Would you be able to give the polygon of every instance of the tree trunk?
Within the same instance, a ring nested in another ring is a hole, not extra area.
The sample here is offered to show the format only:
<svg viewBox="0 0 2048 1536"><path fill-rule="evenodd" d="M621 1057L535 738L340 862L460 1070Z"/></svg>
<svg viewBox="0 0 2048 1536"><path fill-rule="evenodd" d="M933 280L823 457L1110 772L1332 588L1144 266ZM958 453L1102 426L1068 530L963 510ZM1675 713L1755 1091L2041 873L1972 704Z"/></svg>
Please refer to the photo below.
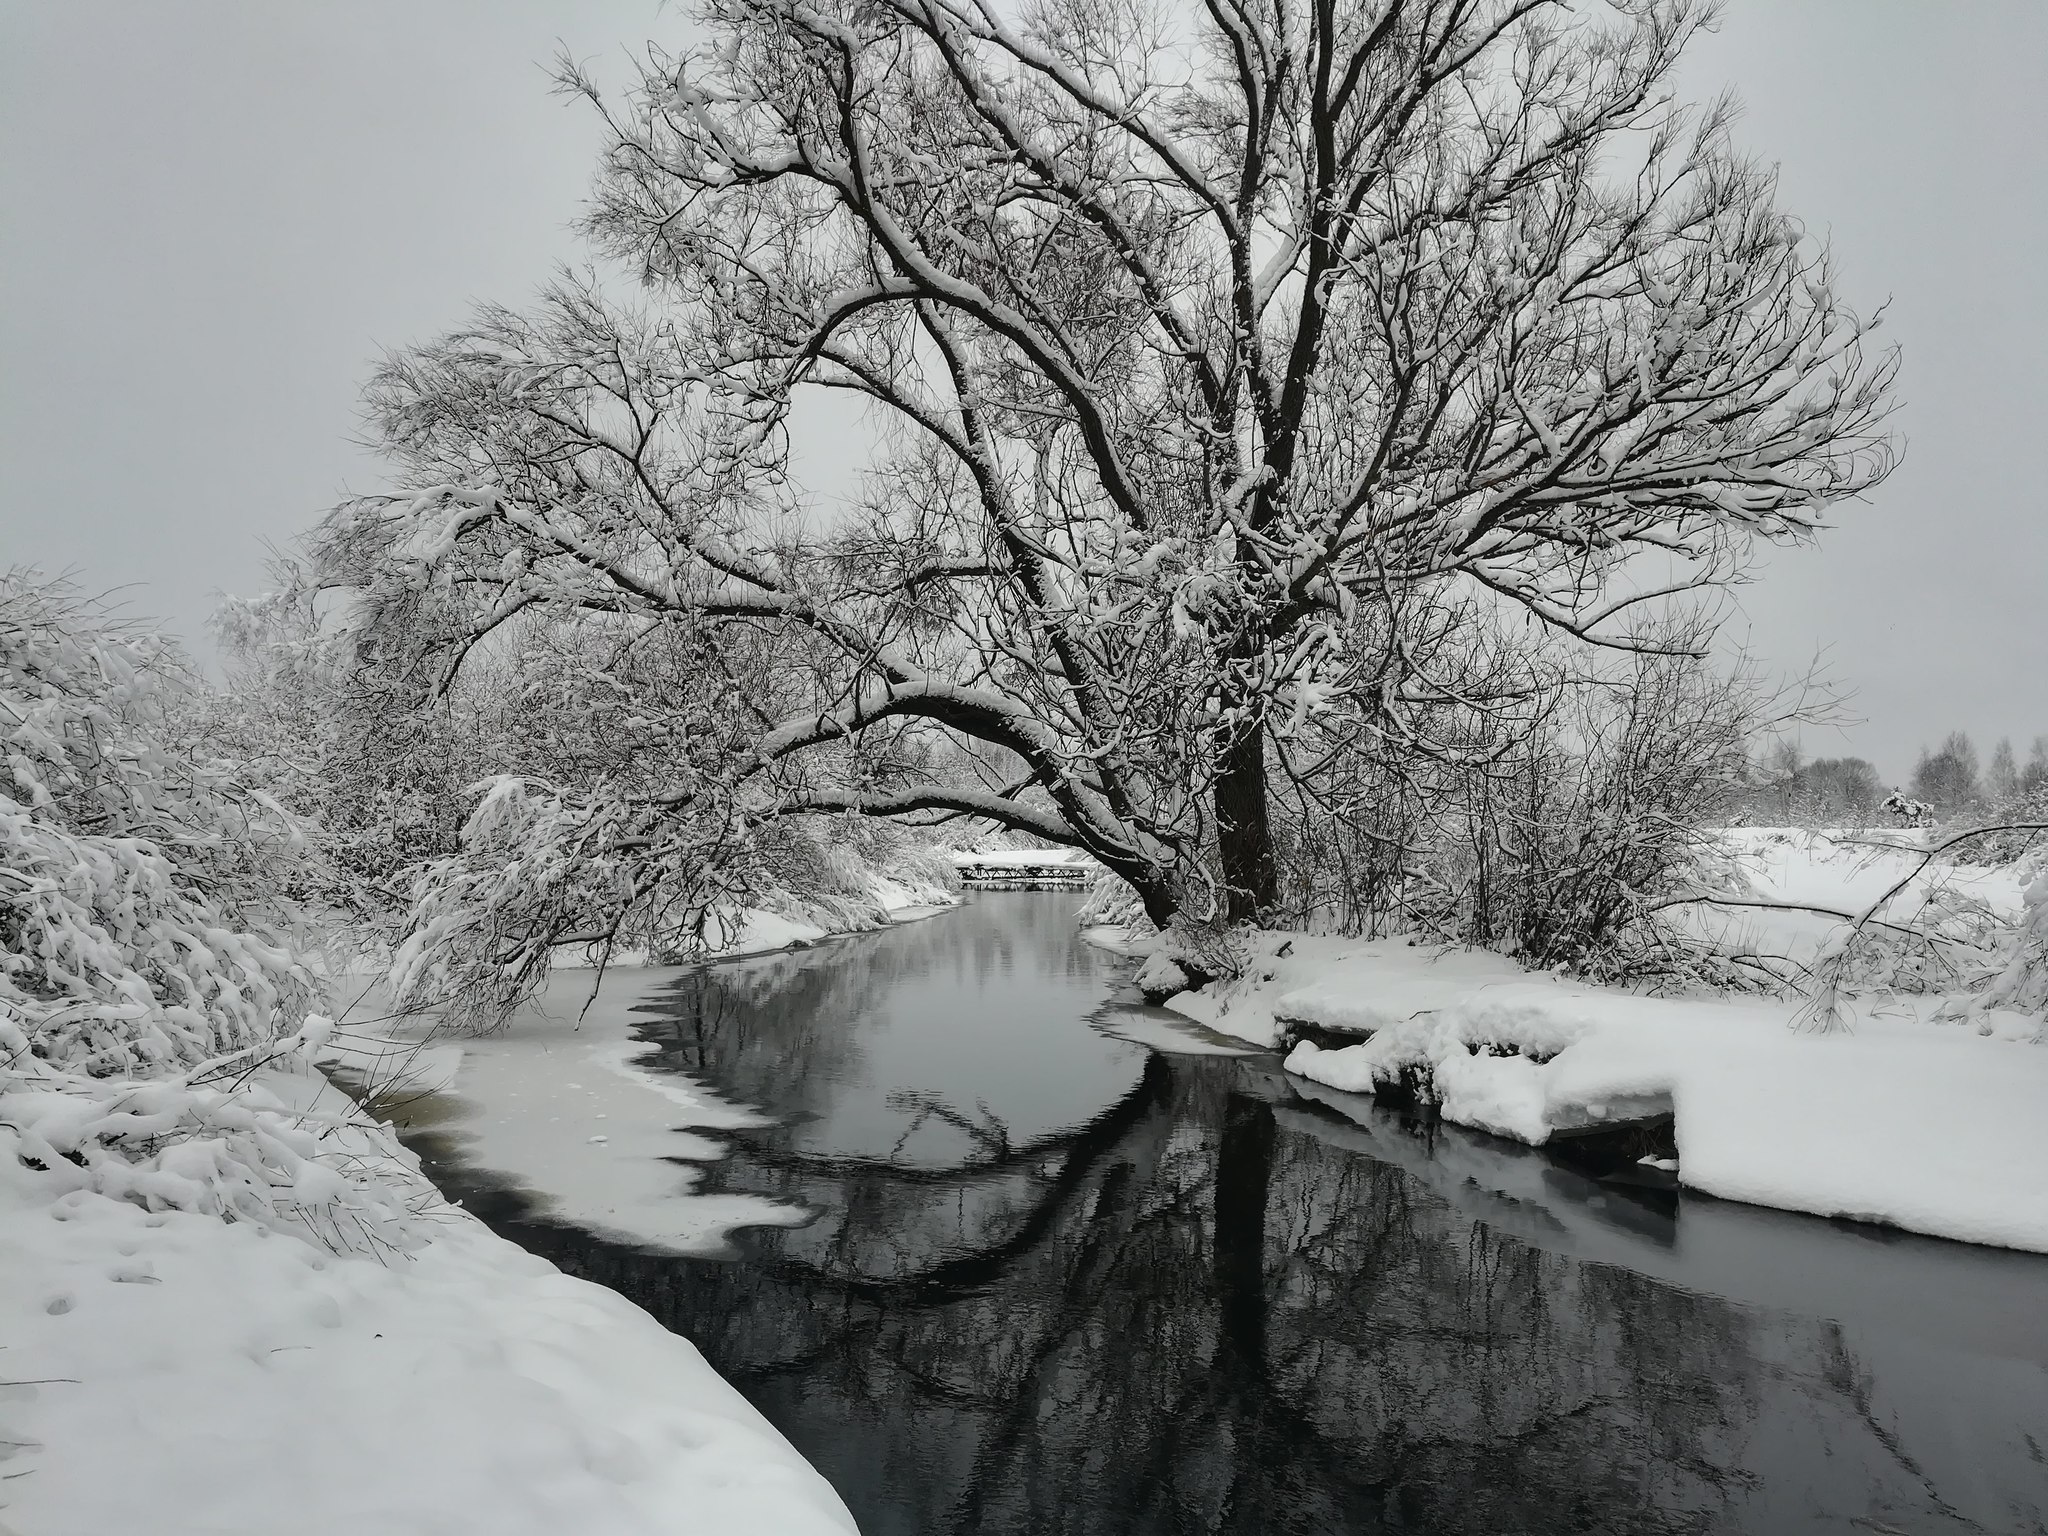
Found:
<svg viewBox="0 0 2048 1536"><path fill-rule="evenodd" d="M1141 878L1133 880L1126 876L1127 883L1131 883L1138 893L1147 917L1160 932L1165 932L1179 911L1169 882L1163 878Z"/></svg>
<svg viewBox="0 0 2048 1536"><path fill-rule="evenodd" d="M1226 920L1231 923L1257 923L1273 906L1277 897L1277 868L1271 832L1263 724L1245 730L1223 753L1214 793L1219 849L1226 890Z"/></svg>

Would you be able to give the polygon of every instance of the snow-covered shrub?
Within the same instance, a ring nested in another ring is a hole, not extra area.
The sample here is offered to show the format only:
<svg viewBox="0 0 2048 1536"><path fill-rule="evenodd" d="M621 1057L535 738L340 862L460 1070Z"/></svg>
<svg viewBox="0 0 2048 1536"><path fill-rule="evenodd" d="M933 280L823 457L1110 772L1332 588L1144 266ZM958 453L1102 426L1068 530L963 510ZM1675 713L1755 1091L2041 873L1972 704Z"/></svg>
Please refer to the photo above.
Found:
<svg viewBox="0 0 2048 1536"><path fill-rule="evenodd" d="M400 1011L439 1010L446 1026L466 1033L497 1027L543 977L555 946L574 941L609 947L624 940L639 892L609 849L630 831L630 809L615 800L576 800L541 785L507 774L487 783L464 829L458 852L424 865L417 873L405 937L392 957L391 992Z"/></svg>
<svg viewBox="0 0 2048 1536"><path fill-rule="evenodd" d="M2033 831L2030 846L2010 862L2024 883L2022 910L2016 922L2006 925L1989 947L1991 955L1971 979L1970 991L1944 1008L1944 1016L1972 1023L1991 1010L2007 1010L2039 1019L2036 1041L2048 1046L2048 835ZM2048 821L2045 816L2036 818L2037 823Z"/></svg>
<svg viewBox="0 0 2048 1536"><path fill-rule="evenodd" d="M850 816L811 817L775 820L755 828L744 877L730 888L748 905L834 931L868 927L882 916L876 900L876 881L885 881L919 902L946 902L958 886L958 874L946 853L907 828Z"/></svg>
<svg viewBox="0 0 2048 1536"><path fill-rule="evenodd" d="M1967 988L2001 950L2011 928L2010 921L1985 900L1936 870L1910 893L1859 925L1853 919L1824 944L1812 963L1814 992L1824 1012L1836 997L1878 992L1932 996Z"/></svg>
<svg viewBox="0 0 2048 1536"><path fill-rule="evenodd" d="M2042 1043L2048 1043L2048 858L2036 862L2038 871L2025 890L2025 908L2001 965L1973 1001L1973 1012L1997 1007L2037 1016L2043 1020Z"/></svg>
<svg viewBox="0 0 2048 1536"><path fill-rule="evenodd" d="M1083 926L1115 926L1134 936L1154 932L1154 926L1145 912L1141 897L1128 883L1112 873L1105 872L1095 879L1076 914L1077 922Z"/></svg>
<svg viewBox="0 0 2048 1536"><path fill-rule="evenodd" d="M323 1154L322 1133L338 1124L286 1103L248 1075L257 1067L287 1064L306 1071L332 1026L316 1013L296 1032L165 1077L94 1077L56 1067L34 1055L34 1042L13 1018L0 1017L0 1138L0 1152L31 1172L52 1199L84 1191L155 1210L177 1209L306 1236L339 1251L403 1250L421 1239L400 1183L387 1181L360 1152Z"/></svg>
<svg viewBox="0 0 2048 1536"><path fill-rule="evenodd" d="M1496 932L1506 923L1515 950L1533 963L1613 976L1657 971L1671 962L1668 937L1654 931L1657 903L1684 890L1726 882L1711 827L1744 763L1743 748L1756 719L1757 695L1740 680L1731 681L1689 655L1635 655L1616 675L1568 694L1563 706L1509 763L1509 775L1486 809L1481 835L1465 840L1475 868L1492 856L1496 908L1485 921Z"/></svg>
<svg viewBox="0 0 2048 1536"><path fill-rule="evenodd" d="M288 915L270 895L306 847L291 820L232 770L176 741L194 687L176 651L160 638L127 632L61 586L13 571L0 576L0 740L8 775L0 796L0 1150L57 1191L83 1189L153 1207L172 1206L316 1232L332 1242L365 1235L396 1242L402 1222L376 1187L314 1161L314 1134L247 1078L272 1060L302 1064L327 1027L314 1013L318 982L295 955Z"/></svg>
<svg viewBox="0 0 2048 1536"><path fill-rule="evenodd" d="M1973 864L2030 868L2039 856L2044 839L2038 828L2048 824L2048 790L2014 797L1998 813L1952 818L1929 830L1927 836L1932 844L1958 839L1957 856Z"/></svg>
<svg viewBox="0 0 2048 1536"><path fill-rule="evenodd" d="M1984 1016L1999 1009L2039 1018L2037 1038L2048 1044L2048 849L2048 820L1965 827L1938 835L1913 833L1872 845L1892 864L1882 889L1825 941L1809 968L1811 980L1799 1023L1824 1032L1843 1027L1843 1001L1860 993L1880 991L1947 995L1936 1017L1995 1028ZM1974 891L2000 864L2008 864L2023 890L2019 913Z"/></svg>
<svg viewBox="0 0 2048 1536"><path fill-rule="evenodd" d="M1676 895L1731 889L1740 879L1713 832L1744 772L1746 743L1772 702L1753 677L1724 674L1687 653L1704 629L1682 626L1644 641L1655 648L1591 671L1583 655L1498 634L1460 648L1441 643L1431 659L1445 697L1428 731L1329 741L1311 769L1291 770L1286 842L1288 926L1366 934L1422 930L1447 940L1500 949L1543 968L1561 965L1609 979L1691 973L1704 959L1657 916Z"/></svg>
<svg viewBox="0 0 2048 1536"><path fill-rule="evenodd" d="M408 908L409 869L455 851L478 778L506 760L501 743L510 708L489 673L444 692L432 710L417 709L418 684L363 664L349 633L347 604L325 613L321 593L301 565L282 559L272 567L276 588L256 599L229 599L213 616L212 626L228 665L229 683L197 701L209 739L250 779L299 817L319 857L308 862L293 898L322 916L329 943L385 957Z"/></svg>
<svg viewBox="0 0 2048 1536"><path fill-rule="evenodd" d="M271 893L303 854L300 831L268 797L250 789L229 766L174 743L177 722L193 687L175 650L157 637L125 633L58 586L18 572L0 576L0 738L10 779L0 791L0 1002L44 1062L94 1075L183 1067L292 1029L311 1003L310 979L290 951L289 917Z"/></svg>
<svg viewBox="0 0 2048 1536"><path fill-rule="evenodd" d="M1932 820L1933 808L1926 802L1910 798L1900 791L1894 790L1881 803L1879 809L1884 813L1909 826L1918 826L1926 824Z"/></svg>

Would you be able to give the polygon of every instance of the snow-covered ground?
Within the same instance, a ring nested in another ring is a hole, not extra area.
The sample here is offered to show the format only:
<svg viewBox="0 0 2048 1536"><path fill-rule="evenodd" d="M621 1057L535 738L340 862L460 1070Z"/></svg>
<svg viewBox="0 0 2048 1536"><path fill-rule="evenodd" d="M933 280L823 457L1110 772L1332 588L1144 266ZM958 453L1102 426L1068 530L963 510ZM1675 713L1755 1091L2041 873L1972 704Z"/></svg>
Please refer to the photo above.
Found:
<svg viewBox="0 0 2048 1536"><path fill-rule="evenodd" d="M0 1161L0 1527L14 1536L276 1536L378 1532L611 1536L685 1532L847 1533L855 1528L835 1493L685 1341L606 1289L565 1276L442 1203L397 1144L316 1077L274 1073L245 1090L338 1122L323 1133L324 1160L351 1166L369 1158L418 1210L427 1241L409 1254L335 1254L312 1240L176 1209L154 1212L81 1189L61 1196L10 1152Z"/></svg>
<svg viewBox="0 0 2048 1536"><path fill-rule="evenodd" d="M683 1340L607 1289L567 1277L443 1202L396 1140L316 1075L268 1071L241 1092L322 1130L323 1161L363 1174L415 1211L426 1241L411 1252L338 1253L313 1240L179 1210L154 1211L84 1190L58 1195L6 1146L0 1154L0 1532L7 1536L238 1536L242 1533L585 1533L852 1532L854 1525L833 1489ZM500 1036L446 1043L342 1023L327 1056L392 1097L427 1096L470 1162L528 1187L554 1214L636 1241L690 1252L714 1249L731 1227L802 1219L791 1207L747 1196L690 1194L698 1176L687 1162L719 1151L700 1131L752 1123L750 1112L636 1067L631 1010L669 972L617 965L602 976L565 966ZM722 932L721 956L807 945L832 936L832 921L746 911ZM930 912L934 891L878 883L875 896L897 922Z"/></svg>
<svg viewBox="0 0 2048 1536"><path fill-rule="evenodd" d="M2035 1043L2042 1021L2015 1013L1977 1014L1966 1027L1935 1021L1940 996L1877 992L1850 1000L1834 1033L1797 1029L1798 1003L1771 997L1648 997L1522 970L1500 955L1411 944L1272 933L1253 935L1251 963L1243 978L1175 996L1170 1007L1215 1029L1270 1046L1294 1023L1364 1035L1362 1043L1332 1050L1300 1042L1286 1060L1290 1072L1347 1092L1372 1092L1404 1080L1424 1083L1448 1121L1530 1143L1669 1113L1675 1120L1680 1182L1703 1192L1780 1209L1859 1218L1964 1241L2048 1252L2048 1050ZM1820 838L1745 830L1736 845L1757 897L1858 911L1912 866L1904 855L1839 848ZM1836 923L1810 913L1745 912L1741 941L1810 960ZM2018 910L2019 882L2002 872L1962 870L1952 880L1997 910Z"/></svg>

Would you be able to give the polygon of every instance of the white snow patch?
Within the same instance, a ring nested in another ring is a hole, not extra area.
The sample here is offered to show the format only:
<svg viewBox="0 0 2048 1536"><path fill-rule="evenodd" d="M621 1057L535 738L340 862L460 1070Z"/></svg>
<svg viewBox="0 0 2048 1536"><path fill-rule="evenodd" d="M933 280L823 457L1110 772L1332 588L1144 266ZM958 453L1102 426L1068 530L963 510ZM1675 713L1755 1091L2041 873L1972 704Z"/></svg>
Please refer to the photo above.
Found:
<svg viewBox="0 0 2048 1536"><path fill-rule="evenodd" d="M1124 956L1142 956L1148 954L1157 941L1157 935L1151 932L1136 933L1121 923L1087 924L1080 929L1081 939L1093 947Z"/></svg>
<svg viewBox="0 0 2048 1536"><path fill-rule="evenodd" d="M694 1254L721 1254L736 1227L802 1224L811 1214L801 1207L755 1195L697 1192L705 1174L691 1163L709 1163L724 1155L721 1141L701 1133L767 1124L762 1116L675 1072L647 1070L640 1064L656 1050L632 1037L634 1023L650 994L688 968L614 964L601 975L569 966L556 971L501 1033L451 1044L421 1040L419 1030L386 1037L344 1031L334 1039L328 1059L369 1081L387 1102L426 1087L435 1092L433 1129L455 1141L464 1164L512 1181L548 1215L636 1245ZM754 953L747 940L779 931L762 925L733 932L730 958ZM891 921L911 921L950 909L936 904L891 909ZM354 1012L377 1014L374 991Z"/></svg>
<svg viewBox="0 0 2048 1536"><path fill-rule="evenodd" d="M356 1536L365 1531L490 1532L495 1536L647 1536L677 1532L851 1533L856 1528L832 1488L683 1340L610 1291L563 1275L442 1202L384 1130L359 1123L328 1134L335 1162L373 1157L426 1215L433 1238L412 1256L337 1256L293 1237L182 1211L152 1212L84 1190L60 1196L10 1154L0 1168L0 1526L19 1536L98 1536L125 1530L159 1536ZM272 1074L266 1087L328 1114L350 1107L316 1079Z"/></svg>
<svg viewBox="0 0 2048 1536"><path fill-rule="evenodd" d="M707 951L707 958L721 958L754 954L811 945L827 936L828 930L821 925L763 910L748 908L724 915L718 926L718 942Z"/></svg>
<svg viewBox="0 0 2048 1536"><path fill-rule="evenodd" d="M1174 1011L1265 1045L1291 1020L1364 1034L1362 1044L1327 1050L1303 1041L1286 1060L1289 1071L1342 1091L1370 1093L1407 1075L1423 1078L1448 1121L1534 1144L1584 1128L1674 1114L1682 1184L1718 1196L1795 1211L1851 1217L1970 1242L2048 1253L2048 1049L1931 1022L1936 998L1868 999L1852 1007L1849 1032L1816 1036L1793 1029L1794 1003L1772 1000L1646 997L1519 970L1495 954L1271 932L1255 936L1247 975L1172 999Z"/></svg>
<svg viewBox="0 0 2048 1536"><path fill-rule="evenodd" d="M569 970L552 976L500 1034L424 1049L456 1052L460 1065L442 1084L433 1107L433 1129L456 1141L463 1163L513 1181L547 1214L628 1242L681 1252L720 1253L735 1226L799 1224L808 1214L796 1207L757 1196L696 1193L704 1174L687 1163L715 1161L724 1151L717 1139L696 1133L763 1124L761 1116L679 1076L642 1070L636 1063L652 1050L631 1037L636 1006L680 968L613 967L601 976ZM383 1087L396 1074L407 1074L418 1039L342 1035L329 1059L368 1080L386 1103L409 1096Z"/></svg>

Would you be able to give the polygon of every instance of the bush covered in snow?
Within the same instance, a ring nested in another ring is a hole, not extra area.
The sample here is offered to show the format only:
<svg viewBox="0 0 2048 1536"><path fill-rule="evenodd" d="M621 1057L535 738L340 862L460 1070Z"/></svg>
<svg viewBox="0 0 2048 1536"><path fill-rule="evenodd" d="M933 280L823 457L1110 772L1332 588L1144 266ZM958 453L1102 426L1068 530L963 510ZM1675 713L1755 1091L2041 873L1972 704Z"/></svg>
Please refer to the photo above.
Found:
<svg viewBox="0 0 2048 1536"><path fill-rule="evenodd" d="M1972 1014L1996 1007L2037 1016L2042 1019L2041 1043L2048 1043L2048 847L2034 854L2026 865L2032 877L2024 892L2024 913L1981 989L1975 993L1967 1007Z"/></svg>
<svg viewBox="0 0 2048 1536"><path fill-rule="evenodd" d="M325 1037L316 977L298 957L288 912L277 901L306 852L301 832L271 799L182 739L194 688L176 651L157 637L127 631L63 586L14 571L0 576L0 732L8 773L0 804L0 1154L40 1177L53 1194L83 1189L153 1208L172 1207L316 1233L329 1242L403 1241L405 1217L371 1181L351 1179L314 1160L317 1133L247 1080L265 1063L302 1064Z"/></svg>
<svg viewBox="0 0 2048 1536"><path fill-rule="evenodd" d="M1986 1016L1995 1011L2006 1011L2038 1020L2037 1042L2048 1045L2048 830L2048 814L2037 813L2031 824L2014 824L1970 841L1967 846L1987 848L1994 857L2003 856L2011 872L2023 883L2021 911L2015 920L2001 924L1986 947L1986 956L1967 978L1965 991L1944 1008L1944 1017L1987 1027Z"/></svg>
<svg viewBox="0 0 2048 1536"><path fill-rule="evenodd" d="M1747 741L1776 704L1773 696L1745 674L1728 675L1685 653L1705 630L1683 626L1645 639L1645 649L1589 671L1584 656L1506 636L1484 645L1441 646L1437 666L1446 691L1426 733L1337 742L1286 775L1285 925L1363 935L1416 932L1511 953L1540 969L1558 966L1607 977L1684 973L1699 959L1659 915L1673 896L1728 888L1735 877L1712 830L1742 779Z"/></svg>
<svg viewBox="0 0 2048 1536"><path fill-rule="evenodd" d="M230 683L196 701L210 739L297 818L319 856L305 873L318 878L292 893L322 918L329 940L383 955L409 908L410 868L456 850L481 777L506 761L503 741L522 708L489 676L440 691L432 709L418 709L419 680L392 676L349 645L345 611L337 618L299 566L283 560L274 567L277 588L256 599L230 599L215 613L212 626L227 662Z"/></svg>
<svg viewBox="0 0 2048 1536"><path fill-rule="evenodd" d="M1775 958L1778 972L1805 1000L1798 1017L1802 1026L1827 1031L1843 1027L1854 998L1925 1014L1911 999L1930 999L1938 1016L2010 1038L2048 1037L2048 937L2039 908L2048 897L2048 821L1939 830L1909 829L1821 832L1798 829L1732 829L1724 834L1752 888L1740 898L1688 907L1701 940L1724 951L1738 945Z"/></svg>

